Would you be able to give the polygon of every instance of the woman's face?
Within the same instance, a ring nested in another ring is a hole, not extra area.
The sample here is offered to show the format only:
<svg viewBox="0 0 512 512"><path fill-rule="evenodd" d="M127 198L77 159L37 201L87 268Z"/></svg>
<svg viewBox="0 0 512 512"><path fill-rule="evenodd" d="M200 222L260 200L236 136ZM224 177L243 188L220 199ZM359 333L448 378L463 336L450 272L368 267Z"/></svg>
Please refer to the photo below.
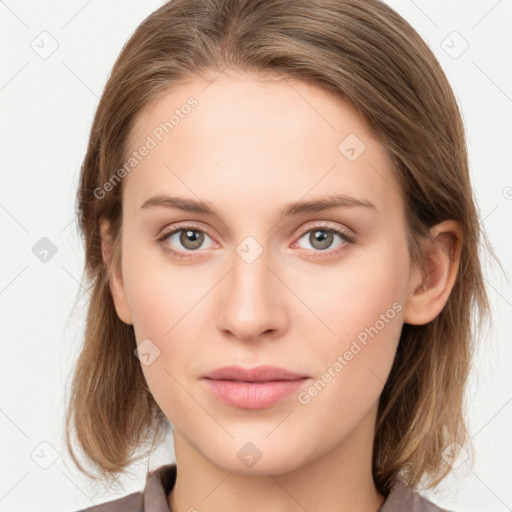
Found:
<svg viewBox="0 0 512 512"><path fill-rule="evenodd" d="M144 374L153 396L174 427L177 454L186 447L207 460L228 470L253 473L290 471L328 453L370 456L378 401L391 368L404 319L413 274L406 243L404 207L388 155L353 110L327 92L294 80L268 81L223 76L210 83L198 80L183 84L137 114L128 149L133 159L123 183L122 278L114 286L116 308L122 320L133 324ZM202 378L211 371L232 364L248 369L264 365L277 366L304 377L293 381L255 384L215 381ZM345 196L348 201L323 209L314 205L327 199L338 201ZM192 204L205 202L216 215Z"/></svg>

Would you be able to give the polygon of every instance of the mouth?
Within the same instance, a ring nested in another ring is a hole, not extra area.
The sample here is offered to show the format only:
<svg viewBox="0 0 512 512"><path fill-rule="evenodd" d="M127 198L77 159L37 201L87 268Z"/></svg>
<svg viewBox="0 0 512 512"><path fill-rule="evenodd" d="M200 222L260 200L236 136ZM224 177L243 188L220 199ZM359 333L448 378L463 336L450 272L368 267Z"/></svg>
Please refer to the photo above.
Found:
<svg viewBox="0 0 512 512"><path fill-rule="evenodd" d="M245 409L263 409L276 404L300 389L310 377L306 375L290 371L282 368L270 366L262 366L251 369L234 366L230 366L216 369L202 376L201 380L214 397L226 404L236 408Z"/></svg>
<svg viewBox="0 0 512 512"><path fill-rule="evenodd" d="M266 365L256 367L251 369L233 365L224 367L218 368L202 376L202 378L206 378L214 380L224 380L244 382L255 382L284 381L295 380L309 377L308 375L295 372L279 367Z"/></svg>

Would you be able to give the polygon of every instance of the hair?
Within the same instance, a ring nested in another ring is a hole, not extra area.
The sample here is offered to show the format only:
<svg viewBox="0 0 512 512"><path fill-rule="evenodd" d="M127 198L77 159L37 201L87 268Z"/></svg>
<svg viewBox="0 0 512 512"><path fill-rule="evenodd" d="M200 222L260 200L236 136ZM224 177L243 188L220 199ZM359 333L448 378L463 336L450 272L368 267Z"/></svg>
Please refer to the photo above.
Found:
<svg viewBox="0 0 512 512"><path fill-rule="evenodd" d="M380 0L171 0L146 17L125 44L114 65L96 111L81 172L77 200L77 214L85 248L85 267L90 293L83 345L76 363L66 415L66 447L78 468L93 479L98 477L81 466L74 453L71 437L72 428L89 463L103 479L123 472L135 459L135 449L150 445L168 422L149 391L139 361L134 355L136 343L133 327L122 322L117 316L108 282L121 263L122 182L100 198L96 192L125 162L135 115L145 106L192 78L214 79L219 73L249 73L301 80L329 92L352 106L390 155L405 207L408 248L413 263L424 261L419 242L433 225L450 218L459 222L463 233L459 270L446 305L435 319L424 325L404 324L391 372L380 397L373 446L372 472L378 492L386 496L398 475L413 489L427 476L430 488L435 486L452 470L442 453L451 443L468 444L464 391L473 356L475 335L491 312L481 267L481 238L489 245L479 217L470 179L463 120L449 82L432 51L407 21ZM99 226L100 218L109 219L113 246L111 266L103 262Z"/></svg>

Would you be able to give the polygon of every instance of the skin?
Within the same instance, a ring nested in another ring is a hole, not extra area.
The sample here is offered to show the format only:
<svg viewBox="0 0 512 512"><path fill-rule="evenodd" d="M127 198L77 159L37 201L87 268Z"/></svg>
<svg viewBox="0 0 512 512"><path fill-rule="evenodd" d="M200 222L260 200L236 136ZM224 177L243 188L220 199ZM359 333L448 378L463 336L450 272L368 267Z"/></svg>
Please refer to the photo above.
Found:
<svg viewBox="0 0 512 512"><path fill-rule="evenodd" d="M138 113L128 145L134 150L143 145L149 133L193 95L199 103L123 180L122 265L109 281L119 319L134 326L137 344L148 337L161 353L143 372L153 396L173 426L178 475L168 499L172 512L207 511L377 511L385 499L376 490L371 472L372 446L379 397L390 371L403 323L424 324L435 318L444 306L455 281L460 253L461 227L454 221L446 221L431 228L436 244L423 243L428 265L422 270L411 264L406 242L404 203L388 155L358 115L345 102L323 90L292 80L269 81L260 76L219 76L211 83L196 79L180 85ZM311 376L300 390L308 390L367 327L371 326L397 302L401 308L307 405L299 402L295 393L267 409L247 410L226 405L211 395L200 378L205 372L233 363L249 368L268 363ZM371 201L376 208L344 207L280 219L280 210L287 202L315 199L333 192ZM163 207L140 208L147 199L160 193L211 202L221 213L222 219ZM159 244L156 240L165 228L193 222L205 234L199 250L180 242L181 231ZM353 234L357 241L351 245L335 234L325 251L315 239L315 222ZM355 134L367 146L357 159L350 161L337 148L348 134ZM264 251L250 264L236 250L248 235L254 238ZM261 452L261 459L250 469L236 455L250 441ZM101 220L105 264L112 262L107 221ZM163 249L167 245L190 256L187 260L174 257Z"/></svg>

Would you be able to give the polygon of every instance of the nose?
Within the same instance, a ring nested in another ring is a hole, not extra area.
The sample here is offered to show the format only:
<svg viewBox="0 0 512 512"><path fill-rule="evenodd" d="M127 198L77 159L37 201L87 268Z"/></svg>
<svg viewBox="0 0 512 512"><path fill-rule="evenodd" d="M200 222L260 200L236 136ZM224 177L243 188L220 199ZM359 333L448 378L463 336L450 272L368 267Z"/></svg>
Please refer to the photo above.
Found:
<svg viewBox="0 0 512 512"><path fill-rule="evenodd" d="M218 299L217 308L218 328L225 334L240 340L249 341L265 338L275 338L282 335L286 328L287 318L286 301L290 294L283 282L278 278L276 270L269 267L269 262L265 251L253 261L246 259L235 252L232 260L233 266L223 282Z"/></svg>

